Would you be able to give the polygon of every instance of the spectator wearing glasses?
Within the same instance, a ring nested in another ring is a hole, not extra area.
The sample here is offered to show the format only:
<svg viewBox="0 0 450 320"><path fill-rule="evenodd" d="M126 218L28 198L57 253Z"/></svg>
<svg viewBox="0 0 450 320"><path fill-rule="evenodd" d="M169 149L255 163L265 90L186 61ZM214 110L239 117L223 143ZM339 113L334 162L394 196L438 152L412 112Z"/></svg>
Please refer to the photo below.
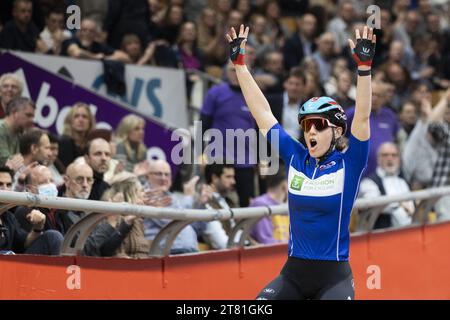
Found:
<svg viewBox="0 0 450 320"><path fill-rule="evenodd" d="M156 160L151 162L148 168L148 182L144 186L147 196L146 204L159 207L168 207L182 209L193 208L195 205L195 197L188 195L181 195L169 192L172 185L172 177L170 165L166 160ZM175 239L170 252L172 254L178 254L196 252L198 251L198 236L204 232L207 223L199 221L186 226L178 235ZM145 235L148 240L153 240L160 230L170 223L171 219L144 219ZM194 185L198 178L191 180Z"/></svg>
<svg viewBox="0 0 450 320"><path fill-rule="evenodd" d="M66 175L64 176L65 188L63 196L69 198L81 199L85 200L88 199L91 192L94 181L94 174L92 168L85 163L74 163L69 165L66 171ZM54 222L55 226L61 233L66 234L68 230L73 224L77 222L87 214L81 211L63 210L56 210L54 214Z"/></svg>
<svg viewBox="0 0 450 320"><path fill-rule="evenodd" d="M391 142L387 142L382 144L378 150L378 165L375 172L370 176L362 180L360 186L359 197L372 199L384 195L393 195L404 194L410 192L410 188L408 184L401 174L400 165L400 153L397 145ZM399 203L392 203L384 209L375 222L374 229L405 226L411 224L414 211L414 204L411 200Z"/></svg>
<svg viewBox="0 0 450 320"><path fill-rule="evenodd" d="M31 210L27 216L32 226L32 230L27 231L22 228L18 222L14 214L10 211L0 212L0 254L10 254L19 253L49 255L58 255L63 239L62 235L58 232L54 230L43 231L46 219L46 216L41 212L37 210ZM11 191L12 185L13 172L8 167L0 167L0 191Z"/></svg>

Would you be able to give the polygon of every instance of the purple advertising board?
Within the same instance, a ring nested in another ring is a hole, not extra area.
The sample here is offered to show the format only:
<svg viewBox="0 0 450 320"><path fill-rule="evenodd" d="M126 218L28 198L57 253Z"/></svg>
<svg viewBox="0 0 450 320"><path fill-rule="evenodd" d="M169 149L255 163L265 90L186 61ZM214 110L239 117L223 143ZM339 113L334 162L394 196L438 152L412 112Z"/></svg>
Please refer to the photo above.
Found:
<svg viewBox="0 0 450 320"><path fill-rule="evenodd" d="M84 102L90 105L91 110L95 113L97 122L101 126L109 126L114 130L122 118L131 113L137 114L135 110L131 110L80 86L60 76L49 72L10 53L4 53L0 55L0 75L9 72L14 73L24 81L24 89L23 96L29 96L36 104L36 114L35 119L36 125L51 132L61 134L64 118L71 105L77 102ZM172 148L179 142L171 140L173 129L143 115L138 114L145 119L145 143L149 149L148 157L152 157L165 158L171 165L175 173L176 167L171 161L171 154Z"/></svg>

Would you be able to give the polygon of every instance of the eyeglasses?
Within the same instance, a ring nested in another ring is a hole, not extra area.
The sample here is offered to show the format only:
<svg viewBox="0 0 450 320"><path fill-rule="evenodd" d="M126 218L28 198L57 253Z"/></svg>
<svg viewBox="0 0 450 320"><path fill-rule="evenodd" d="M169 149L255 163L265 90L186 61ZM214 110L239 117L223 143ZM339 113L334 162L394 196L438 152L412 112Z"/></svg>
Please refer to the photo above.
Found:
<svg viewBox="0 0 450 320"><path fill-rule="evenodd" d="M300 124L303 131L308 132L311 130L313 124L317 131L322 131L330 127L337 127L331 123L328 119L319 117L315 117L317 118L306 118L302 120Z"/></svg>
<svg viewBox="0 0 450 320"><path fill-rule="evenodd" d="M78 176L74 178L70 178L74 181L79 185L83 184L85 180L89 184L93 184L94 179L92 177L88 177Z"/></svg>
<svg viewBox="0 0 450 320"><path fill-rule="evenodd" d="M171 177L171 173L155 172L150 172L148 173L157 177L164 177L162 176L169 178L167 177Z"/></svg>
<svg viewBox="0 0 450 320"><path fill-rule="evenodd" d="M398 153L381 153L380 155L383 157L389 157L387 156L396 157L400 156L398 154Z"/></svg>

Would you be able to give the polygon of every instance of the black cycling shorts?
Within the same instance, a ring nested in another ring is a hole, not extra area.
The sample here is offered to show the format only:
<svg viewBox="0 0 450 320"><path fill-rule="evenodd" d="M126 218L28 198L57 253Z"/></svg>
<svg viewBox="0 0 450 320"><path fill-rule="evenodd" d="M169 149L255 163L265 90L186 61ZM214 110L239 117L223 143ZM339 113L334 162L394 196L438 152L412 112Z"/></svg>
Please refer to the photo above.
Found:
<svg viewBox="0 0 450 320"><path fill-rule="evenodd" d="M354 285L352 272L349 263L345 262L318 260L308 260L289 257L282 270L279 276L269 283L257 296L257 300L302 300L309 299L332 300L354 300Z"/></svg>

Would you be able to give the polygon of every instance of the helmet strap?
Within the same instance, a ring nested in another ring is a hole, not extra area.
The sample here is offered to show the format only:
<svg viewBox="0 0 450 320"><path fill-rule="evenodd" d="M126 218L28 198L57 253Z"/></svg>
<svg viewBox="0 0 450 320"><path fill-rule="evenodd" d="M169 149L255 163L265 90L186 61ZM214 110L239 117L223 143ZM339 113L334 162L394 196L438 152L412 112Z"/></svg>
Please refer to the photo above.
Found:
<svg viewBox="0 0 450 320"><path fill-rule="evenodd" d="M336 143L335 133L335 129L336 128L332 127L332 139L330 145L330 146L327 152L319 158L319 162L322 162L324 160L334 151Z"/></svg>

